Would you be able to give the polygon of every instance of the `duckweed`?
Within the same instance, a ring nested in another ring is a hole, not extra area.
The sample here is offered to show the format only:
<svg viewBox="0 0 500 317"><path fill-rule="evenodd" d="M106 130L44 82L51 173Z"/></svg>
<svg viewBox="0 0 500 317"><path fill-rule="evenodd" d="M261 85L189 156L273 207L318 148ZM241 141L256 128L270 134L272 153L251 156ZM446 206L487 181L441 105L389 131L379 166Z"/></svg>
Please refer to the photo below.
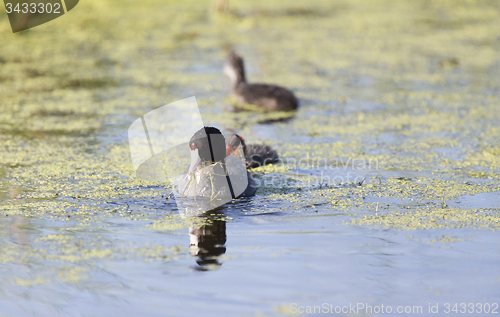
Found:
<svg viewBox="0 0 500 317"><path fill-rule="evenodd" d="M277 149L283 162L252 171L263 185L252 202L243 203L245 216L256 217L269 213L310 216L342 215L340 223L404 230L447 228L499 229L498 207L469 207L453 202L469 195L500 192L499 62L500 9L496 1L341 1L317 1L313 6L300 1L231 1L231 11L220 15L193 1L109 1L87 0L62 18L18 34L11 34L7 16L0 14L0 108L0 231L23 245L23 249L4 243L0 259L3 265L49 261L54 264L39 273L21 272L11 279L21 287L53 282L74 283L94 275L84 264L119 258L167 261L187 252L179 246L171 248L113 239L99 233L111 231L115 223L137 222L141 229L163 232L186 229L195 221L178 217L173 201L164 199L172 189L167 185L136 180L129 156L126 129L133 120L156 107L196 94L205 123L244 134L249 142L265 141ZM221 73L223 50L228 44L245 55L249 80L277 83L296 91L302 105L296 114L227 113L229 85ZM20 231L27 231L39 238L28 244ZM53 227L42 231L33 222L45 220ZM448 243L462 238L443 238L439 242ZM346 178L355 175L361 179Z"/></svg>

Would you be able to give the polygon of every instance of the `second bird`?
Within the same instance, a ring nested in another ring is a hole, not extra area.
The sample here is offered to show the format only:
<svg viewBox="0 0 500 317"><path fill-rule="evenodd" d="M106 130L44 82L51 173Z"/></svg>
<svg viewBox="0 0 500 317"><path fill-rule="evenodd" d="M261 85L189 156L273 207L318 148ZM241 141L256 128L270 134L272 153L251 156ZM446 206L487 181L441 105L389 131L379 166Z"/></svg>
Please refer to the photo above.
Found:
<svg viewBox="0 0 500 317"><path fill-rule="evenodd" d="M247 169L259 167L269 164L273 164L278 162L279 158L277 152L269 146L264 144L254 144L246 145L245 140L243 137L237 134L233 134L226 139L226 155L232 155L245 161Z"/></svg>
<svg viewBox="0 0 500 317"><path fill-rule="evenodd" d="M232 91L236 98L237 106L254 105L266 112L277 111L292 111L297 109L299 104L297 99L293 93L289 90L280 86L265 84L249 84L246 79L243 58L234 52L230 52L226 57L224 69L224 74L230 79L232 86Z"/></svg>

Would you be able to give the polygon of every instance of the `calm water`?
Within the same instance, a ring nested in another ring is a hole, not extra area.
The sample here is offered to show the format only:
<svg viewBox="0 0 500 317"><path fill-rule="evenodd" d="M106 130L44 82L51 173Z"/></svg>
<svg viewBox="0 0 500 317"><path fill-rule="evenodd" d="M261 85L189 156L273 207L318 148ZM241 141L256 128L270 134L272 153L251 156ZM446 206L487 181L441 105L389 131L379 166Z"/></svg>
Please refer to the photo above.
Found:
<svg viewBox="0 0 500 317"><path fill-rule="evenodd" d="M498 244L495 232L466 229L402 231L383 230L356 226L338 225L344 216L333 213L323 215L309 212L299 215L281 214L242 216L238 210L229 212L234 220L204 227L201 244L214 258L192 256L187 249L190 243L189 229L143 232L144 224L106 219L106 229L87 232L66 232L72 240L92 242L116 250L126 249L128 243L181 248L177 258L167 262L160 260L146 262L120 250L110 258L86 260L78 264L87 269L88 277L77 282L49 283L28 286L12 285L12 274L29 277L35 271L52 275L50 266L60 265L49 261L2 264L2 313L7 316L90 316L106 314L162 316L168 315L185 316L201 313L208 316L227 315L248 315L255 312L271 315L277 315L292 309L294 303L300 306L328 305L345 306L362 304L376 306L421 306L424 313L407 315L428 315L429 304L444 309L446 303L493 303L498 301L498 278L499 274L498 261ZM3 231L3 235L25 240L25 247L29 246L37 236L61 232L54 224L28 220L17 233ZM428 242L444 235L465 237L464 241L450 243ZM10 244L22 249L23 245L11 240Z"/></svg>
<svg viewBox="0 0 500 317"><path fill-rule="evenodd" d="M500 313L500 244L498 239L500 200L500 111L499 3L492 1L431 4L425 1L318 1L308 4L298 1L231 1L231 13L218 15L196 2L177 3L86 0L62 18L22 34L11 35L7 19L0 14L0 250L0 316L287 316L291 315L386 316L494 315ZM178 211L167 184L142 182L135 177L129 154L126 130L135 119L158 107L193 95L197 97L204 123L243 134L249 143L264 142L276 148L284 164L255 170L255 177L264 184L255 197L233 201L208 214L189 218ZM222 73L222 61L228 45L245 55L249 80L278 83L295 90L302 103L294 117L281 121L269 115L226 112L228 84Z"/></svg>

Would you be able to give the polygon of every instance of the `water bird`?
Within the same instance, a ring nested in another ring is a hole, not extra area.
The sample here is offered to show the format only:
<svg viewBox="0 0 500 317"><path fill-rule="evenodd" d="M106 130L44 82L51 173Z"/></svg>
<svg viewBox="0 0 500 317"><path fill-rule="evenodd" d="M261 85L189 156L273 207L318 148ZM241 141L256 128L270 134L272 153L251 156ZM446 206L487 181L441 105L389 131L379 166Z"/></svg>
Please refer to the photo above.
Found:
<svg viewBox="0 0 500 317"><path fill-rule="evenodd" d="M233 134L227 138L226 143L226 154L235 156L245 161L247 169L254 168L278 162L279 158L277 152L271 147L267 145L261 144L252 144L246 145L244 137L237 134Z"/></svg>
<svg viewBox="0 0 500 317"><path fill-rule="evenodd" d="M194 134L189 143L191 157L191 161L187 173L180 182L177 191L184 197L203 197L213 199L217 199L223 197L229 197L236 198L253 196L256 191L257 185L255 181L247 171L243 162L233 156L226 156L225 138L217 128L211 127L203 127ZM242 188L241 184L246 184L246 188ZM235 196L234 193L242 193ZM246 180L242 179L244 176Z"/></svg>
<svg viewBox="0 0 500 317"><path fill-rule="evenodd" d="M267 112L278 111L292 111L298 108L299 103L293 92L285 88L279 86L266 84L251 84L247 82L245 72L243 58L234 52L230 52L226 57L223 71L226 76L230 79L232 87L232 92L236 98L237 108L249 108L248 105L256 106L260 110Z"/></svg>

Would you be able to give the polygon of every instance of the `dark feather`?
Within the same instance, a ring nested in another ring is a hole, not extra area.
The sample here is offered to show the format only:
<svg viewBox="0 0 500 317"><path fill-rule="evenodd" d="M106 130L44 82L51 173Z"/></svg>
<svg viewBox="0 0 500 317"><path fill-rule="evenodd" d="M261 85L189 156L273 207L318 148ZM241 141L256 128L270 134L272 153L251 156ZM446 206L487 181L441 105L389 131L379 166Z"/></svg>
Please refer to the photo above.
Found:
<svg viewBox="0 0 500 317"><path fill-rule="evenodd" d="M247 104L258 106L267 112L272 111L288 111L297 110L299 103L293 92L283 87L266 84L251 84L247 82L245 74L243 58L234 52L230 52L227 56L225 61L224 72L230 79L232 84L233 93L236 97L238 105L243 106Z"/></svg>

